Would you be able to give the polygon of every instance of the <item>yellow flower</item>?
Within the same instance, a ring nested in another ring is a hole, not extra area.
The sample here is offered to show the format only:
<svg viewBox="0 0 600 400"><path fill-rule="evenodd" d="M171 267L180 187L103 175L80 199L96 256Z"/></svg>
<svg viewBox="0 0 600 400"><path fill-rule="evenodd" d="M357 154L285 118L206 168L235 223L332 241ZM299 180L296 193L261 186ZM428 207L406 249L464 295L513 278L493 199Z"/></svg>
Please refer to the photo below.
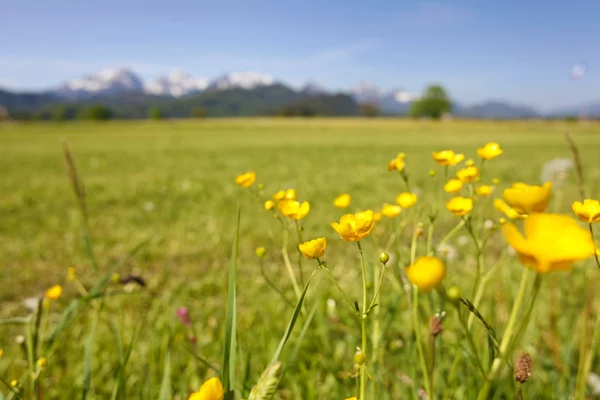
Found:
<svg viewBox="0 0 600 400"><path fill-rule="evenodd" d="M517 212L517 211L512 208L502 200L500 199L495 199L494 202L494 207L499 211L503 213L510 219L516 219L522 217L524 217Z"/></svg>
<svg viewBox="0 0 600 400"><path fill-rule="evenodd" d="M583 260L594 255L595 251L595 244L591 236L590 232L580 227L576 220L566 215L546 214L533 213L524 222L524 237L515 225L508 223L503 225L504 235L507 241L515 250L521 263L539 273L553 271L570 270L574 262Z"/></svg>
<svg viewBox="0 0 600 400"><path fill-rule="evenodd" d="M63 288L59 285L54 285L45 292L45 297L49 300L58 300L61 296Z"/></svg>
<svg viewBox="0 0 600 400"><path fill-rule="evenodd" d="M433 160L440 165L445 166L452 166L456 165L461 162L464 158L463 154L456 153L451 150L445 150L438 152L432 152Z"/></svg>
<svg viewBox="0 0 600 400"><path fill-rule="evenodd" d="M464 165L467 167L471 167L475 165L475 163L473 159L469 159L465 161Z"/></svg>
<svg viewBox="0 0 600 400"><path fill-rule="evenodd" d="M600 202L597 200L585 199L583 203L576 200L572 205L572 209L581 221L588 223L600 222Z"/></svg>
<svg viewBox="0 0 600 400"><path fill-rule="evenodd" d="M295 189L288 189L286 190L280 190L273 196L274 200L278 201L287 200L296 200L296 193Z"/></svg>
<svg viewBox="0 0 600 400"><path fill-rule="evenodd" d="M417 195L413 193L407 192L403 192L397 196L395 200L398 205L399 205L403 208L408 208L412 206L416 203L417 199Z"/></svg>
<svg viewBox="0 0 600 400"><path fill-rule="evenodd" d="M323 238L319 238L300 244L299 243L299 248L302 254L308 259L314 259L322 257L324 255L327 243L325 237L321 237Z"/></svg>
<svg viewBox="0 0 600 400"><path fill-rule="evenodd" d="M492 182L494 185L498 185L500 182L501 181L497 178L493 178L492 181Z"/></svg>
<svg viewBox="0 0 600 400"><path fill-rule="evenodd" d="M74 281L76 278L76 269L73 267L69 267L67 273L67 280L70 281Z"/></svg>
<svg viewBox="0 0 600 400"><path fill-rule="evenodd" d="M406 270L406 274L409 280L422 291L427 292L435 288L440 285L445 276L445 268L443 262L438 258L430 256L423 256L418 258L413 265L409 266Z"/></svg>
<svg viewBox="0 0 600 400"><path fill-rule="evenodd" d="M47 358L43 357L42 357L38 359L36 363L39 368L42 368L46 366L47 364Z"/></svg>
<svg viewBox="0 0 600 400"><path fill-rule="evenodd" d="M264 204L264 208L266 211L270 211L274 209L275 205L274 201L270 200L266 200Z"/></svg>
<svg viewBox="0 0 600 400"><path fill-rule="evenodd" d="M382 208L381 214L389 218L393 218L397 216L401 213L402 209L399 205L394 205L386 203L385 203Z"/></svg>
<svg viewBox="0 0 600 400"><path fill-rule="evenodd" d="M2 348L1 350L0 348L0 358L2 358L3 352Z"/></svg>
<svg viewBox="0 0 600 400"><path fill-rule="evenodd" d="M469 183L474 181L478 178L479 174L479 170L474 166L470 166L472 167L466 167L461 169L457 171L456 177L462 182L465 183Z"/></svg>
<svg viewBox="0 0 600 400"><path fill-rule="evenodd" d="M16 380L12 380L10 383L11 387L17 387L18 385L18 381Z"/></svg>
<svg viewBox="0 0 600 400"><path fill-rule="evenodd" d="M249 188L255 182L256 178L256 173L254 172L248 172L241 175L237 176L235 180L238 185L244 188Z"/></svg>
<svg viewBox="0 0 600 400"><path fill-rule="evenodd" d="M306 201L300 203L294 200L285 200L278 203L279 209L285 217L292 219L299 220L306 216L310 209L310 204Z"/></svg>
<svg viewBox="0 0 600 400"><path fill-rule="evenodd" d="M541 212L545 211L550 199L552 186L551 182L547 182L540 186L533 186L522 183L517 183L513 184L512 188L508 188L504 190L503 195L504 200L514 209L521 214L529 214L533 212L541 213Z"/></svg>
<svg viewBox="0 0 600 400"><path fill-rule="evenodd" d="M453 198L448 202L446 204L447 209L457 216L463 216L469 213L473 208L473 199L459 196Z"/></svg>
<svg viewBox="0 0 600 400"><path fill-rule="evenodd" d="M455 193L459 192L462 188L463 184L459 179L453 178L452 177L444 186L444 190L449 193Z"/></svg>
<svg viewBox="0 0 600 400"><path fill-rule="evenodd" d="M355 397L351 397L349 398L344 399L346 400L357 400L357 398Z"/></svg>
<svg viewBox="0 0 600 400"><path fill-rule="evenodd" d="M479 185L475 190L478 196L479 195L481 197L485 197L489 196L493 192L494 188L493 186L483 185Z"/></svg>
<svg viewBox="0 0 600 400"><path fill-rule="evenodd" d="M349 194L345 193L340 195L334 199L334 204L336 207L341 209L346 208L350 205L351 200L351 196Z"/></svg>
<svg viewBox="0 0 600 400"><path fill-rule="evenodd" d="M479 157L484 160L489 160L497 157L502 154L503 150L501 149L499 144L495 142L488 142L483 148L479 148L477 152Z"/></svg>
<svg viewBox="0 0 600 400"><path fill-rule="evenodd" d="M213 377L207 381L200 387L199 391L191 394L188 400L222 400L224 396L224 389L221 382L219 378Z"/></svg>
<svg viewBox="0 0 600 400"><path fill-rule="evenodd" d="M368 236L374 226L375 222L373 217L373 211L367 210L368 211L358 212L354 214L346 214L342 216L339 223L333 222L330 224L337 233L341 236L342 240L350 242L354 241L358 241Z"/></svg>
<svg viewBox="0 0 600 400"><path fill-rule="evenodd" d="M382 217L383 215L381 211L378 211L373 213L373 220L376 222L378 222L382 220Z"/></svg>
<svg viewBox="0 0 600 400"><path fill-rule="evenodd" d="M401 171L405 168L405 164L404 160L405 158L405 154L403 153L399 153L398 156L390 161L387 167L388 171Z"/></svg>

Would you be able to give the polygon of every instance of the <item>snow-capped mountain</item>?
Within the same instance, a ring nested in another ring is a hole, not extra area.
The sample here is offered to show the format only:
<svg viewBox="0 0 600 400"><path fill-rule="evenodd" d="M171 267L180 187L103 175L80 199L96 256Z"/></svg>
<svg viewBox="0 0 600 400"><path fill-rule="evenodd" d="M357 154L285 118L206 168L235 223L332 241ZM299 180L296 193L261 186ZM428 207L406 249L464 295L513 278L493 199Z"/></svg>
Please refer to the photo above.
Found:
<svg viewBox="0 0 600 400"><path fill-rule="evenodd" d="M251 89L260 86L268 86L274 84L274 81L273 77L267 74L256 72L234 72L219 77L211 81L208 85L207 90L220 90L232 88L236 88Z"/></svg>
<svg viewBox="0 0 600 400"><path fill-rule="evenodd" d="M361 81L354 87L349 90L349 94L353 97L356 102L361 103L371 103L378 104L381 109L384 113L406 113L408 110L412 102L417 99L417 96L406 91L398 89L384 90L377 86L369 82Z"/></svg>
<svg viewBox="0 0 600 400"><path fill-rule="evenodd" d="M314 81L308 81L301 87L299 91L302 93L309 95L316 95L325 94L329 93L329 91L326 87L319 83Z"/></svg>
<svg viewBox="0 0 600 400"><path fill-rule="evenodd" d="M193 77L180 70L174 70L166 76L159 78L144 85L144 90L146 93L158 95L170 95L175 97L179 97L188 94L205 90L208 85L208 81L205 79Z"/></svg>
<svg viewBox="0 0 600 400"><path fill-rule="evenodd" d="M95 74L73 79L60 86L56 91L58 95L66 97L81 97L97 95L112 94L125 91L143 91L143 82L133 71L123 68L117 68L115 69L107 69Z"/></svg>
<svg viewBox="0 0 600 400"><path fill-rule="evenodd" d="M378 103L382 95L382 90L377 86L371 83L364 81L360 81L357 85L349 90L349 94L353 97L356 102L361 103Z"/></svg>

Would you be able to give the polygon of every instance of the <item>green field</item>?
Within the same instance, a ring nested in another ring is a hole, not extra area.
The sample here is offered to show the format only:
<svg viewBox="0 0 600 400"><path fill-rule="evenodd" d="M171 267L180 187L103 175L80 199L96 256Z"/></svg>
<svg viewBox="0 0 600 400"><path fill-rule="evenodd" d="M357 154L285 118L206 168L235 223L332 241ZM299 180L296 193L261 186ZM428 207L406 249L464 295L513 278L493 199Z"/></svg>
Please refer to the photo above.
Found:
<svg viewBox="0 0 600 400"><path fill-rule="evenodd" d="M42 124L0 124L0 319L27 316L24 299L37 296L56 283L66 288L61 299L53 303L41 322L41 342L47 341L69 303L80 294L66 276L68 267L74 267L87 290L116 263L124 262L119 273L142 275L148 287L109 285L111 295L92 301L62 333L52 348L39 348L49 361L38 379L44 400L79 398L88 384L90 399L121 398L134 399L185 398L207 378L219 375L189 354L185 327L174 317L177 307L188 306L197 338L196 353L218 367L222 362L227 280L235 231L236 203L241 203L240 254L238 272L238 398L246 398L277 347L293 310L264 281L254 249L266 247L265 271L290 300L295 298L281 255L281 225L245 190L234 184L235 175L254 170L267 198L280 189L296 188L299 199L310 201L311 211L302 222L304 238L328 237L327 262L351 297L361 299L360 267L356 246L343 242L329 225L343 214L331 204L336 195L347 191L353 198L350 210L379 208L407 189L398 174L386 171L387 163L399 152L406 153L407 171L420 196L417 208L401 214L406 228L390 249L385 246L399 219L383 219L364 246L369 271L381 251L406 253L416 222L427 223L426 206L434 203L440 212L432 240L437 243L458 221L438 199L443 170L432 161L431 151L449 148L476 159L476 149L489 141L500 142L505 154L486 164L482 181L500 180L493 197L499 197L502 189L517 181L539 185L542 166L552 159L572 157L562 133L571 131L581 153L588 196L600 197L600 124L583 125L541 121L513 122L422 121L346 119L283 120L275 119L228 119L224 120ZM578 264L571 273L556 273L546 276L528 331L516 350L527 350L534 360L534 375L522 388L527 398L569 398L575 391L582 334L588 324L587 344L600 304L596 290L599 272L592 259ZM356 394L356 380L348 377L356 347L360 345L360 326L340 295L319 270L306 299L305 311L281 356L287 368L275 399L344 399ZM381 341L371 363L370 399L418 398L404 375L423 386L408 306L393 271L384 283L379 309ZM473 364L454 308L434 294L424 297L423 328L426 332L428 315L443 308L448 314L437 350L434 377L437 398L475 399L483 377ZM506 249L500 230L493 234L485 261L487 267L498 262L479 310L501 337L523 268ZM0 377L9 382L27 376L27 358L14 339L26 329L21 323L0 324ZM61 140L68 142L85 187L91 236L100 271L94 273L81 236L82 221L61 150ZM475 260L473 244L457 245L461 232L449 242L458 249L458 258L448 262L444 286L458 285L470 299ZM556 190L550 210L571 214L571 201L579 199L574 171L570 169L565 188ZM515 398L515 386L508 367L497 385L496 398ZM487 363L486 331L476 322L474 329L475 346ZM489 198L481 209L483 219L499 220ZM317 311L302 340L297 340L308 313L316 305ZM289 250L292 265L296 268L297 236L291 231ZM304 281L317 263L303 261ZM130 359L123 362L138 327ZM590 370L600 372L600 359L595 358ZM437 169L436 179L429 178L428 170ZM132 256L131 250L144 241L144 245ZM0 392L8 396L9 390L0 384Z"/></svg>

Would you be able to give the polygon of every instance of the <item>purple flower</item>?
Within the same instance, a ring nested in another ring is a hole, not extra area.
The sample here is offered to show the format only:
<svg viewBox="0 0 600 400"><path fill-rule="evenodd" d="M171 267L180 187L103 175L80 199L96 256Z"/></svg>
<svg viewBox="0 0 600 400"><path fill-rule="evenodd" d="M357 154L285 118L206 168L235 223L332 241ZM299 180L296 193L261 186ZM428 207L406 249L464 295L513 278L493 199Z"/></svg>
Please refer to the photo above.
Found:
<svg viewBox="0 0 600 400"><path fill-rule="evenodd" d="M187 307L180 307L176 312L177 317L179 318L184 325L189 326L191 325L191 322L189 314Z"/></svg>

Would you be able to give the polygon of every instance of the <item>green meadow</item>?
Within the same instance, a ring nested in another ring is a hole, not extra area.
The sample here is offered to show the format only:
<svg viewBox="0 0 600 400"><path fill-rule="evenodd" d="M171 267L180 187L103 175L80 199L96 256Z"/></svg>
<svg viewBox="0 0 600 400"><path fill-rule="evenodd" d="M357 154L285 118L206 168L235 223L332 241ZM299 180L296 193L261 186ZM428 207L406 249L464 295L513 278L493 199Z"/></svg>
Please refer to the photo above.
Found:
<svg viewBox="0 0 600 400"><path fill-rule="evenodd" d="M381 295L369 326L367 399L417 399L424 382L413 326L414 321L399 271L407 266L413 235L421 222L426 234L415 238L417 254L424 255L430 213L437 215L430 240L437 244L460 220L443 206L451 196L442 192L444 169L433 162L431 152L449 148L477 161L477 149L490 141L499 142L504 154L485 163L480 183L498 182L491 197L480 200L476 212L478 233L489 238L484 258L484 272L491 271L478 311L501 340L524 268L507 248L492 201L515 181L539 185L544 164L558 158L573 158L563 133L570 132L580 151L587 197L600 198L600 125L538 121L501 122L449 121L440 122L387 119L212 119L92 123L0 123L0 347L3 351L0 363L0 398L72 399L187 399L204 381L222 372L228 283L238 203L241 211L237 288L236 398L245 399L272 357L294 311L296 296L283 260L283 226L261 203L280 189L296 188L298 200L310 202L310 212L301 222L303 240L327 237L326 263L351 299L361 303L361 265L355 244L343 242L329 224L346 212L379 208L407 189L399 173L386 171L388 162L400 152L406 153L406 172L419 201L394 219L383 218L363 244L371 295L378 279L379 253L386 250L392 257L381 285ZM532 376L519 388L526 399L568 399L576 393L592 396L593 385L577 383L583 357L600 352L591 347L600 317L599 270L592 258L576 264L571 272L546 273L528 326L493 385L489 399L515 399L514 362L524 350L533 358ZM343 297L311 259L298 262L298 239L294 229L289 229L287 253L300 285L316 270L303 307L280 359L286 369L274 399L345 399L356 395L357 380L353 375L353 357L361 341L361 325ZM447 241L456 254L442 254L447 268L442 290L422 294L420 315L424 345L429 351L429 317L445 311L442 333L435 340L435 359L428 358L436 399L475 399L494 356L488 329L475 317L468 341L458 314L469 315L468 309L445 298L442 291L455 285L470 302L477 261L474 246L464 227ZM568 169L564 186L555 185L548 211L573 215L570 204L579 198L575 169ZM84 224L62 149L67 142L85 190L89 249L82 233ZM26 305L57 283L64 288L61 298L47 303L39 321L30 321ZM26 350L27 328L37 324L39 333L36 358L47 357L47 364L37 372L34 386L31 377L32 356ZM262 188L262 202L235 183L235 176L253 170ZM66 325L61 325L73 301L91 292L102 276L110 278L100 295L80 302ZM176 309L186 306L189 311L196 343L188 341L189 331L176 316ZM353 199L347 211L334 208L333 198L347 192ZM142 277L146 286L115 281L129 275ZM591 357L590 370L600 374L600 357ZM267 249L262 261L254 254L257 246ZM66 279L69 267L75 268L77 281ZM95 254L96 268L88 253Z"/></svg>

